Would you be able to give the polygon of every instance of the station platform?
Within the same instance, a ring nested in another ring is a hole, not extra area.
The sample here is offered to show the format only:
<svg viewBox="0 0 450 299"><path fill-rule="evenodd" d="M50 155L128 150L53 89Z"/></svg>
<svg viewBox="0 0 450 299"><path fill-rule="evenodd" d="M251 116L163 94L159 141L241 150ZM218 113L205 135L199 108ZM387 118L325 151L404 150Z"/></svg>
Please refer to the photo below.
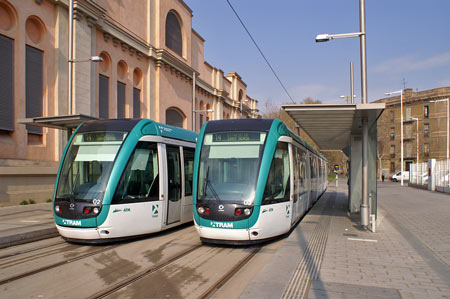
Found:
<svg viewBox="0 0 450 299"><path fill-rule="evenodd" d="M378 182L378 215L376 232L364 231L359 225L359 215L348 215L347 208L348 200L346 178L338 180L338 186L331 183L327 191L291 233L285 238L264 246L261 251L270 257L256 274L249 279L235 297L244 298L448 298L450 293L450 195L407 187L401 187L399 183L387 182ZM51 210L51 204L36 204L32 205L0 208L0 248L46 238L57 235ZM230 298L230 293L219 293L212 298ZM276 250L272 250L271 244L276 244Z"/></svg>
<svg viewBox="0 0 450 299"><path fill-rule="evenodd" d="M348 197L346 180L342 178L338 182L338 186L330 184L327 191L293 231L271 259L245 289L239 298L450 298L450 195L407 187L401 187L400 183L386 182L378 182L378 216L376 232L362 230L359 224L361 215L347 215Z"/></svg>
<svg viewBox="0 0 450 299"><path fill-rule="evenodd" d="M4 207L0 208L0 248L21 244L34 241L56 236L58 235L54 222L51 203L43 203L39 204L35 204Z"/></svg>

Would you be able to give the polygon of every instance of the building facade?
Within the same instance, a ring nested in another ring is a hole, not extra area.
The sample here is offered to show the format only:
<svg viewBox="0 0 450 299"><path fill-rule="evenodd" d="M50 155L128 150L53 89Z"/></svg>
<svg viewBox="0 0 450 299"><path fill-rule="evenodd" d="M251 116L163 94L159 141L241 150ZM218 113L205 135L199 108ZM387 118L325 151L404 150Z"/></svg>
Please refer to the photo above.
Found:
<svg viewBox="0 0 450 299"><path fill-rule="evenodd" d="M192 10L181 0L73 0L73 43L70 38L70 0L0 0L0 206L32 200L40 202L50 199L52 195L58 164L67 139L67 133L57 129L20 124L22 119L68 115L85 115L102 119L125 118L149 118L159 122L198 131L203 123L210 120L245 117L258 118L258 101L247 95L245 82L236 72L225 74L220 68L212 66L204 60L204 40L192 27ZM69 74L70 64L73 68L71 81ZM69 63L70 49L74 58Z"/></svg>
<svg viewBox="0 0 450 299"><path fill-rule="evenodd" d="M409 171L410 163L421 162L426 162L431 158L439 160L447 158L448 114L448 109L450 93L450 87L439 88L416 92L411 89L405 89L403 92L403 150L404 170ZM382 102L386 104L386 108L378 121L378 172L388 175L401 169L401 122L400 107L401 105L400 96L396 96L378 100L377 102Z"/></svg>

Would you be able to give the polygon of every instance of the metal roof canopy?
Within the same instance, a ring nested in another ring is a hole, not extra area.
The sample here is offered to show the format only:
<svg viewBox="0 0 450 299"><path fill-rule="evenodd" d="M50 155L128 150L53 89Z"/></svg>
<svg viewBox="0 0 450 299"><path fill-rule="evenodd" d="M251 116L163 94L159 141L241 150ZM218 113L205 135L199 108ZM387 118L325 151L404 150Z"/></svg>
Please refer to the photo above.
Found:
<svg viewBox="0 0 450 299"><path fill-rule="evenodd" d="M376 124L377 120L385 108L385 103L371 103L369 104L290 104L282 105L282 107L294 120L299 125L300 125L322 150L341 150L348 146L351 135L362 135L362 118L367 116L369 129Z"/></svg>
<svg viewBox="0 0 450 299"><path fill-rule="evenodd" d="M59 129L68 130L70 131L75 128L80 124L85 121L92 120L98 120L98 118L92 116L81 114L75 115L67 115L57 116L39 117L20 119L19 118L18 123L52 128Z"/></svg>

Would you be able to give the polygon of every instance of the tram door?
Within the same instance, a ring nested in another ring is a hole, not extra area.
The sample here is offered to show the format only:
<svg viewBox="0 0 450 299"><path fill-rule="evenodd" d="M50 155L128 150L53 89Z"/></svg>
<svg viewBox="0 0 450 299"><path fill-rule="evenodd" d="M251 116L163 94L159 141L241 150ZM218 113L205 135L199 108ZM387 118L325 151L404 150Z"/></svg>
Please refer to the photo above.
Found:
<svg viewBox="0 0 450 299"><path fill-rule="evenodd" d="M175 223L181 220L181 167L180 150L178 146L174 146L166 145L167 158L168 194L167 224Z"/></svg>

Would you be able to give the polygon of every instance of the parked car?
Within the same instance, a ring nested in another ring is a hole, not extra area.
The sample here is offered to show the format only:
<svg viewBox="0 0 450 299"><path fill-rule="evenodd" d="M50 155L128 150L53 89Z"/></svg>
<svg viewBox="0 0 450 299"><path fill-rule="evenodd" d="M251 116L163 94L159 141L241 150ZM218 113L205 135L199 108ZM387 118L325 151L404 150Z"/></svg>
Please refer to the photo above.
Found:
<svg viewBox="0 0 450 299"><path fill-rule="evenodd" d="M423 172L425 173L420 174L418 178L418 184L422 184L424 185L428 184L428 172Z"/></svg>
<svg viewBox="0 0 450 299"><path fill-rule="evenodd" d="M396 182L400 181L401 179L401 171L399 171L397 172L391 176L391 181ZM409 171L403 171L403 180L409 180Z"/></svg>

